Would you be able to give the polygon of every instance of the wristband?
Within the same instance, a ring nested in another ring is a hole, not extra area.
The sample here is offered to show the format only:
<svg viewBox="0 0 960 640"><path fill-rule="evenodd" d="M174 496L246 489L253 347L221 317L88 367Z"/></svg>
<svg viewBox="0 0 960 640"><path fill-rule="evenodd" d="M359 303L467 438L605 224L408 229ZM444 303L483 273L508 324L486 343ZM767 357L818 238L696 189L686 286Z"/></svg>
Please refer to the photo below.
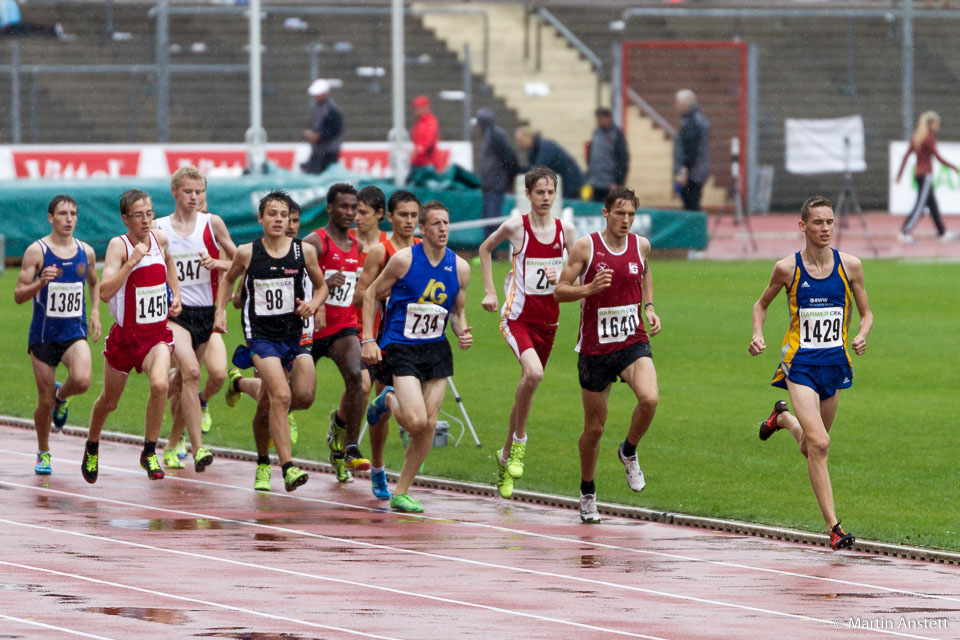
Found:
<svg viewBox="0 0 960 640"><path fill-rule="evenodd" d="M361 346L368 343L373 343L377 341L374 339L368 339L366 340L361 340L360 343Z"/></svg>
<svg viewBox="0 0 960 640"><path fill-rule="evenodd" d="M644 304L644 308L646 309L648 307L653 307L656 305L652 302L648 302Z"/></svg>

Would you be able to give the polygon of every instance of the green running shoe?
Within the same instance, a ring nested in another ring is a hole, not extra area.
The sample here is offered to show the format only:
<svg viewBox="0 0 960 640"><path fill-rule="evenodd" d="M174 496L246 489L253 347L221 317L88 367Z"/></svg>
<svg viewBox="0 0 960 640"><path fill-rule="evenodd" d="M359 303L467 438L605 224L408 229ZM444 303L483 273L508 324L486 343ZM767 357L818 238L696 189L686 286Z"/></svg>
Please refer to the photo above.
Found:
<svg viewBox="0 0 960 640"><path fill-rule="evenodd" d="M55 407L52 411L52 419L54 427L61 430L65 424L68 417L68 405L69 399L61 401L57 399L55 390ZM56 391L63 385L58 382L54 386Z"/></svg>
<svg viewBox="0 0 960 640"><path fill-rule="evenodd" d="M168 448L164 449L163 460L163 465L170 469L177 469L184 468L185 464L180 459L175 449Z"/></svg>
<svg viewBox="0 0 960 640"><path fill-rule="evenodd" d="M205 404L201 404L201 431L204 435L210 432L212 428L212 418L210 414L208 406Z"/></svg>
<svg viewBox="0 0 960 640"><path fill-rule="evenodd" d="M284 474L284 482L286 491L289 492L293 491L307 482L308 478L308 474L295 466L291 466Z"/></svg>
<svg viewBox="0 0 960 640"><path fill-rule="evenodd" d="M239 400L241 395L240 390L235 390L234 385L235 381L243 377L240 371L237 367L231 367L228 372L228 376L227 381L225 395L226 404L230 407L235 407Z"/></svg>
<svg viewBox="0 0 960 640"><path fill-rule="evenodd" d="M214 459L213 454L208 450L200 446L194 456L195 470L198 473L205 471L206 467L212 463Z"/></svg>
<svg viewBox="0 0 960 640"><path fill-rule="evenodd" d="M298 440L298 425L292 413L288 413L288 419L290 438L291 445L296 445Z"/></svg>
<svg viewBox="0 0 960 640"><path fill-rule="evenodd" d="M329 419L329 427L327 437L327 443L329 448L332 453L342 454L344 450L344 444L346 432L345 426L341 427L336 424L337 408L331 412Z"/></svg>
<svg viewBox="0 0 960 640"><path fill-rule="evenodd" d="M421 513L425 510L419 501L408 496L408 494L398 494L400 495L395 495L390 498L390 507L395 511L409 513Z"/></svg>
<svg viewBox="0 0 960 640"><path fill-rule="evenodd" d="M339 454L332 452L330 454L329 460L333 468L336 478L339 483L347 483L353 481L353 474L346 466L346 462L344 454Z"/></svg>
<svg viewBox="0 0 960 640"><path fill-rule="evenodd" d="M268 464L258 464L257 466L254 485L254 489L257 491L271 491L271 466Z"/></svg>
<svg viewBox="0 0 960 640"><path fill-rule="evenodd" d="M165 475L160 465L160 463L155 453L148 455L141 453L140 460L140 467L145 470L149 479L154 480L163 479Z"/></svg>
<svg viewBox="0 0 960 640"><path fill-rule="evenodd" d="M35 474L40 475L49 475L52 473L51 462L51 455L49 451L47 452L38 452L36 460Z"/></svg>
<svg viewBox="0 0 960 640"><path fill-rule="evenodd" d="M515 479L520 479L523 475L524 469L525 443L521 443L514 441L511 446L509 456L506 467L508 473Z"/></svg>
<svg viewBox="0 0 960 640"><path fill-rule="evenodd" d="M176 445L174 449L176 454L179 459L185 459L188 455L186 447L186 439L182 433L180 440Z"/></svg>
<svg viewBox="0 0 960 640"><path fill-rule="evenodd" d="M497 453L498 477L496 485L500 496L505 499L511 498L514 488L514 477L508 471L508 466L501 464L501 452Z"/></svg>
<svg viewBox="0 0 960 640"><path fill-rule="evenodd" d="M82 460L81 471L84 478L88 483L92 484L96 482L98 477L98 454L89 454L85 446L84 451L84 455Z"/></svg>

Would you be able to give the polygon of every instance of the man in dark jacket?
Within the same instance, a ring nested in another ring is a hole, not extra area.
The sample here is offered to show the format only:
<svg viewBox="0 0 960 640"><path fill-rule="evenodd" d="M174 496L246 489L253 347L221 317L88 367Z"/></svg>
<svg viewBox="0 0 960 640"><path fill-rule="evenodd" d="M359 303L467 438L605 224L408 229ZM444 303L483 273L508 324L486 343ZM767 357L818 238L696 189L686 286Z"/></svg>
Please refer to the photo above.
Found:
<svg viewBox="0 0 960 640"><path fill-rule="evenodd" d="M597 127L590 141L588 151L588 181L592 188L594 201L603 202L611 189L624 186L629 166L629 156L625 138L620 128L614 124L611 111L607 108L598 108L595 112Z"/></svg>
<svg viewBox="0 0 960 640"><path fill-rule="evenodd" d="M539 132L535 132L528 127L519 127L515 133L515 141L518 149L527 153L527 164L520 170L525 173L532 167L540 165L550 168L560 176L563 190L562 197L566 199L579 199L581 189L584 182L584 177L575 160L555 141L543 138Z"/></svg>
<svg viewBox="0 0 960 640"><path fill-rule="evenodd" d="M682 115L682 123L674 142L674 179L679 188L685 210L700 210L700 200L703 186L710 174L709 122L700 111L696 96L692 90L684 89L676 93L676 107Z"/></svg>
<svg viewBox="0 0 960 640"><path fill-rule="evenodd" d="M480 179L483 197L482 218L493 218L501 216L506 192L511 189L514 176L520 172L520 166L515 153L505 132L495 124L493 112L488 109L479 109L473 122L482 132L482 141L477 174ZM497 226L485 227L485 234L489 235Z"/></svg>
<svg viewBox="0 0 960 640"><path fill-rule="evenodd" d="M338 161L340 150L344 137L344 118L341 110L329 97L330 85L326 80L317 79L308 87L308 94L316 99L312 114L310 128L303 130L303 136L312 146L311 155L307 161L300 166L304 173L320 174L330 165Z"/></svg>

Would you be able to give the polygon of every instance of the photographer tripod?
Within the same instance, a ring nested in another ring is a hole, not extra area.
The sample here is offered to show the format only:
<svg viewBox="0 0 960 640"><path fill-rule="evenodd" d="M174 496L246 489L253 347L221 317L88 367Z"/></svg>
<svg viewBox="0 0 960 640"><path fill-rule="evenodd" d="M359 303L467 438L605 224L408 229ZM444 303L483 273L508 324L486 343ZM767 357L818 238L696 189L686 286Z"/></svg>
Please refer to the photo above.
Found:
<svg viewBox="0 0 960 640"><path fill-rule="evenodd" d="M853 183L852 174L848 168L844 173L843 184L835 204L836 230L836 246L840 247L842 230L848 226L851 206L859 217L869 247L876 258L879 254L873 240L872 235L857 198ZM847 152L847 165L849 168L849 149L850 145L849 138L844 139Z"/></svg>

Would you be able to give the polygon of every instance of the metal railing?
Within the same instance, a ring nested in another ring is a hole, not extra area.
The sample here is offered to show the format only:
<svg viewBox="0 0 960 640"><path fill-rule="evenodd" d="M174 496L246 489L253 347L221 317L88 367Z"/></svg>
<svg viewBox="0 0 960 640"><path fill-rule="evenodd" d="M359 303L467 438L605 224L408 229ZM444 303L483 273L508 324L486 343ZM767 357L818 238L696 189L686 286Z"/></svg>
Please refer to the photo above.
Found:
<svg viewBox="0 0 960 640"><path fill-rule="evenodd" d="M626 87L626 96L630 103L635 105L672 139L676 137L677 133L677 129L669 123L666 118L640 96L633 88Z"/></svg>
<svg viewBox="0 0 960 640"><path fill-rule="evenodd" d="M596 92L595 99L597 106L601 106L602 96L602 86L604 78L604 64L602 58L591 49L568 27L554 14L547 9L542 7L534 9L528 7L525 12L524 37L524 58L529 60L530 52L529 32L530 28L530 18L533 14L537 17L535 28L534 67L537 72L541 72L542 64L542 26L548 24L590 63L596 76Z"/></svg>

